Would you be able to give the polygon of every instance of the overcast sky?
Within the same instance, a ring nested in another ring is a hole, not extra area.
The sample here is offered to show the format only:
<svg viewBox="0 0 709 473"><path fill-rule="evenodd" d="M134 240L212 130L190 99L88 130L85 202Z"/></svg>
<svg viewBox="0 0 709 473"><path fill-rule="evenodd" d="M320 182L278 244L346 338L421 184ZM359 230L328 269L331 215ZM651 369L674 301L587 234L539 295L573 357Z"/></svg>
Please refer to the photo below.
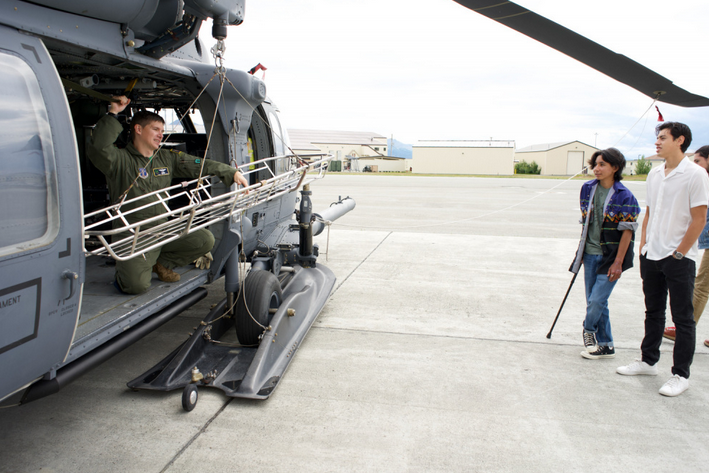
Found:
<svg viewBox="0 0 709 473"><path fill-rule="evenodd" d="M371 131L414 145L418 140L515 140L518 149L534 144L576 140L602 148L616 146L629 158L654 154L654 128L658 118L654 108L641 119L653 100L566 56L450 0L247 0L245 20L241 26L230 27L225 61L229 67L247 70L260 62L268 68L265 78L269 96L279 105L288 128ZM581 1L557 0L521 0L516 2L652 69L693 93L709 96L709 71L705 22L709 17L709 3L705 0L607 0ZM658 103L665 120L683 121L691 127L695 137L690 150L709 143L709 108L689 109ZM204 27L201 35L206 44L212 46L211 28Z"/></svg>

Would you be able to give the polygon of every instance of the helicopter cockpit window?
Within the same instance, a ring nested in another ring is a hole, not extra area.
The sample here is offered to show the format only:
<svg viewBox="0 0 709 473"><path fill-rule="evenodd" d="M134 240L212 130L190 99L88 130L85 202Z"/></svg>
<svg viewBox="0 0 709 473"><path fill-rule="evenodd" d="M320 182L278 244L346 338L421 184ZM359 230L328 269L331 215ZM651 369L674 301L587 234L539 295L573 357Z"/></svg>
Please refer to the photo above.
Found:
<svg viewBox="0 0 709 473"><path fill-rule="evenodd" d="M165 121L165 125L164 134L166 135L172 133L183 133L185 129L184 128L179 119L180 115L178 112L173 109L164 109L159 113Z"/></svg>
<svg viewBox="0 0 709 473"><path fill-rule="evenodd" d="M159 113L165 121L165 126L163 138L165 148L181 151L194 155L200 156L204 155L207 146L207 138L205 132L205 127L200 112L196 109L190 110L186 112L182 109L165 108L167 109L161 109Z"/></svg>
<svg viewBox="0 0 709 473"><path fill-rule="evenodd" d="M269 121L271 125L272 134L272 138L274 146L274 151L276 156L283 156L289 153L288 147L289 145L285 129L281 127L279 118L275 113L271 112L269 114ZM275 174L281 174L287 170L287 159L278 159L275 164L275 169L273 170Z"/></svg>
<svg viewBox="0 0 709 473"><path fill-rule="evenodd" d="M20 58L0 51L0 67L3 72L0 76L0 257L46 245L55 239L59 225L56 177L53 148L47 113L38 83L32 69Z"/></svg>
<svg viewBox="0 0 709 473"><path fill-rule="evenodd" d="M205 127L200 112L196 109L187 111L170 108L161 109L159 113L165 121L165 127L164 134L167 135L171 133L175 134L188 133L205 133Z"/></svg>

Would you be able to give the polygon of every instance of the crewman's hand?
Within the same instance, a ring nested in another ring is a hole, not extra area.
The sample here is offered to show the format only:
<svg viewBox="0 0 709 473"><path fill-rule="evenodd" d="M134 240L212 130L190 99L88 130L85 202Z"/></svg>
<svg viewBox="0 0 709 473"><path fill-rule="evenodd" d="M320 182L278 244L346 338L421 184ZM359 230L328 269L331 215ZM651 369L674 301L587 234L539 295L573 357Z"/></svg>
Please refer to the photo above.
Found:
<svg viewBox="0 0 709 473"><path fill-rule="evenodd" d="M132 101L125 96L113 96L114 99L118 100L118 102L110 102L108 109L109 113L117 114L123 112L128 105Z"/></svg>
<svg viewBox="0 0 709 473"><path fill-rule="evenodd" d="M248 187L248 182L242 174L238 171L234 173L234 182L241 185L245 187Z"/></svg>
<svg viewBox="0 0 709 473"><path fill-rule="evenodd" d="M198 269L209 269L213 260L213 256L212 256L211 252L209 252L202 256L201 256L194 261L195 264Z"/></svg>

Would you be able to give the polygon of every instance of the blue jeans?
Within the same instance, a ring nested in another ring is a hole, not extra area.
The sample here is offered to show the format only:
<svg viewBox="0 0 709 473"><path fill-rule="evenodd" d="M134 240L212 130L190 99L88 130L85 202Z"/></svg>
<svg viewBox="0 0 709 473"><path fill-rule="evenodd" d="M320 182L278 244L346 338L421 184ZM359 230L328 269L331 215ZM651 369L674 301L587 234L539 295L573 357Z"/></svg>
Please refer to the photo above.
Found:
<svg viewBox="0 0 709 473"><path fill-rule="evenodd" d="M586 316L583 325L585 331L595 333L597 342L599 346L614 347L609 316L608 303L608 299L617 281L613 282L609 281L607 274L596 274L599 267L604 256L596 255L584 254L583 261L584 267L585 287L587 306Z"/></svg>

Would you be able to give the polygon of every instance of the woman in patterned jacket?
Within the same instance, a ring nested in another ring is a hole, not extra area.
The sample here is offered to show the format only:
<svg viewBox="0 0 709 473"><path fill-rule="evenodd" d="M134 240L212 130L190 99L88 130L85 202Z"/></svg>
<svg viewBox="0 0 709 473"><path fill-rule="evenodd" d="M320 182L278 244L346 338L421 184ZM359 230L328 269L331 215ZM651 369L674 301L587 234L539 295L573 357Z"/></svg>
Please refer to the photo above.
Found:
<svg viewBox="0 0 709 473"><path fill-rule="evenodd" d="M622 272L633 266L633 253L634 235L638 225L637 221L640 210L637 200L631 192L621 183L622 173L626 163L624 156L615 147L595 152L588 163L597 178L582 185L580 197L583 230L576 258L570 270L576 274L583 262L587 306L586 315L583 325L583 339L586 350L580 353L583 357L589 359L612 358L615 354L608 307L608 299Z"/></svg>

